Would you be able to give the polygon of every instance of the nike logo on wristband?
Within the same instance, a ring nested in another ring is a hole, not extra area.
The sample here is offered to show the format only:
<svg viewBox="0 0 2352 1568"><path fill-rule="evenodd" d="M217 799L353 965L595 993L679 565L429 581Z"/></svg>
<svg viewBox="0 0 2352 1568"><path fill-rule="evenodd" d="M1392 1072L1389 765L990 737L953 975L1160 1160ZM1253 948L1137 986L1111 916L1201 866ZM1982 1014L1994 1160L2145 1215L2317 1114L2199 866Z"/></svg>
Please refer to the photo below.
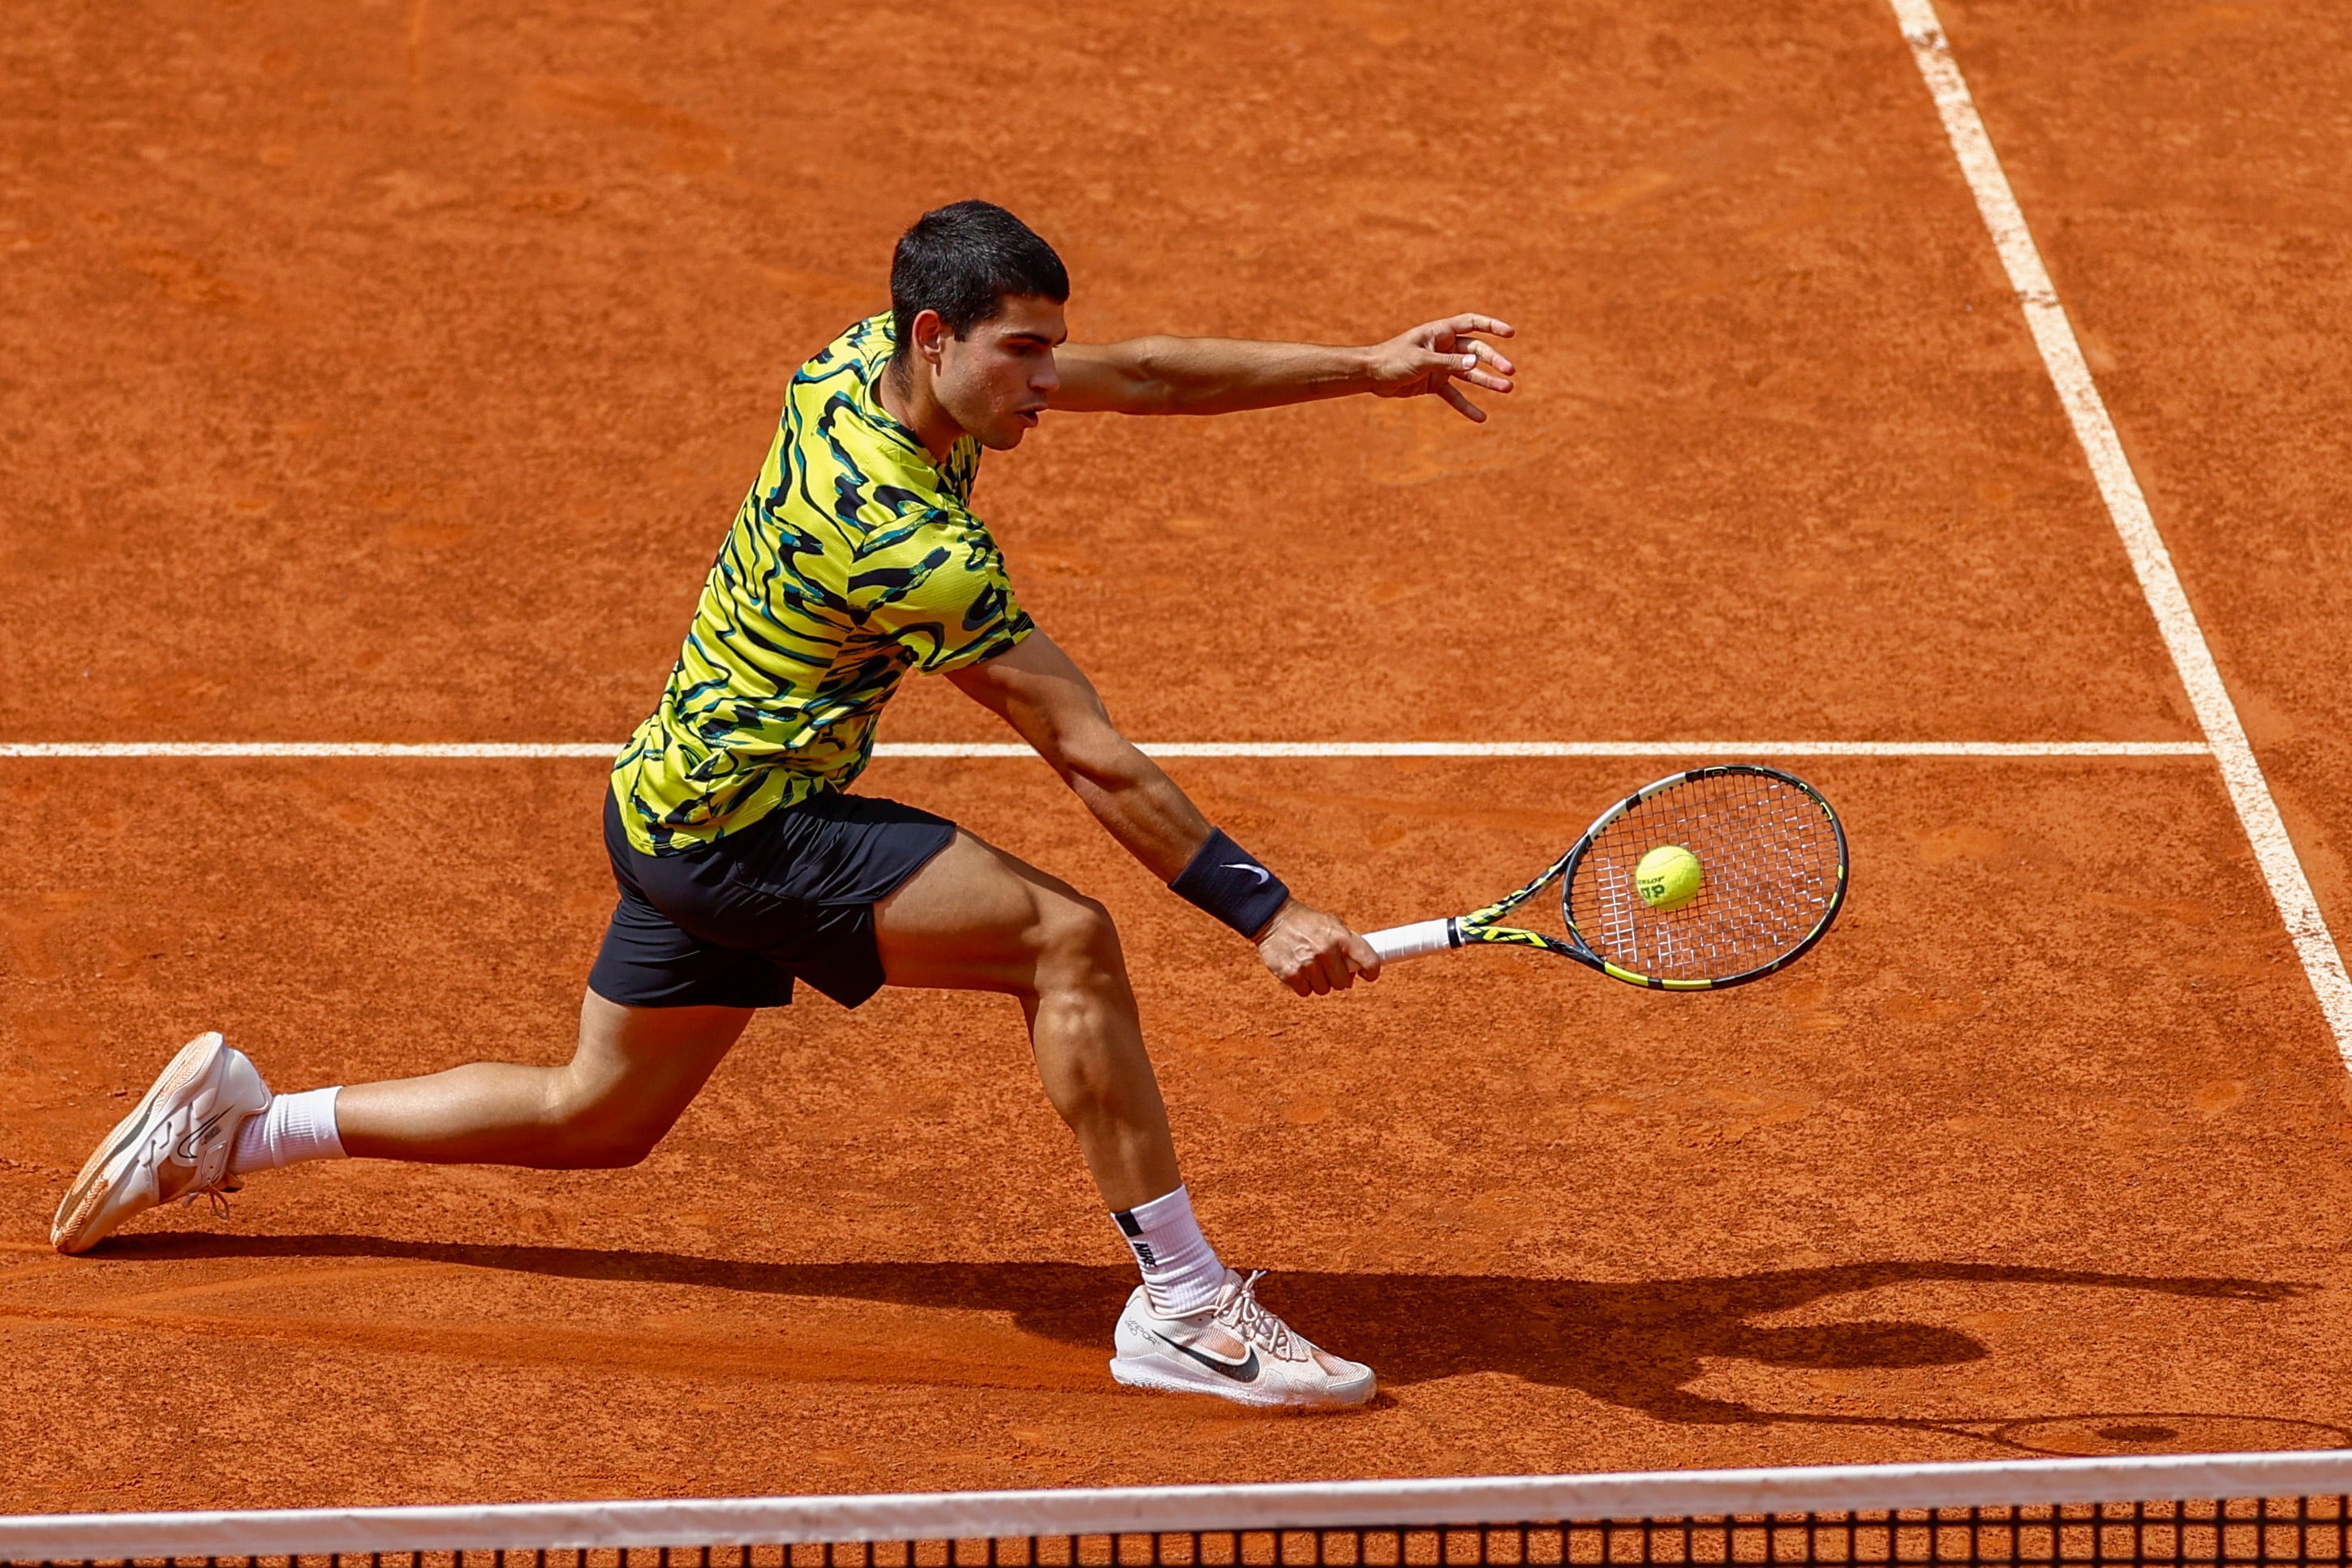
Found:
<svg viewBox="0 0 2352 1568"><path fill-rule="evenodd" d="M1265 884L1271 882L1271 874L1267 870L1261 866L1245 862L1226 862L1221 868L1249 873L1256 878L1259 884Z"/></svg>
<svg viewBox="0 0 2352 1568"><path fill-rule="evenodd" d="M1240 1362L1232 1362L1204 1353L1154 1333L1151 1336L1168 1347L1190 1358L1223 1376L1239 1383L1255 1382L1260 1365L1255 1348L1251 1347Z"/></svg>

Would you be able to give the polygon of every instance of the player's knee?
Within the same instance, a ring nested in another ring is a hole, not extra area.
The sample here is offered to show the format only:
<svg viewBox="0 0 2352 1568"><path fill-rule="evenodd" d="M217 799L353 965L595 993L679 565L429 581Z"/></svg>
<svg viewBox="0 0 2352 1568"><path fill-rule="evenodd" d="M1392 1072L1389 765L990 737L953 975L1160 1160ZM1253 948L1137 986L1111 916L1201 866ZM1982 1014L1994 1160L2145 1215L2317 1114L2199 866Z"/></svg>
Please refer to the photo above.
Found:
<svg viewBox="0 0 2352 1568"><path fill-rule="evenodd" d="M555 1163L569 1168L623 1168L641 1163L658 1144L667 1130L667 1124L656 1125L634 1111L614 1103L609 1098L559 1096L550 1109L546 1127Z"/></svg>
<svg viewBox="0 0 2352 1568"><path fill-rule="evenodd" d="M575 1133L565 1143L571 1157L566 1163L572 1168L592 1169L622 1169L641 1163L658 1144L661 1134L635 1128L622 1127Z"/></svg>
<svg viewBox="0 0 2352 1568"><path fill-rule="evenodd" d="M1116 926L1105 906L1090 898L1060 896L1041 909L1036 930L1041 988L1060 986L1091 986L1116 981L1124 975L1124 962Z"/></svg>

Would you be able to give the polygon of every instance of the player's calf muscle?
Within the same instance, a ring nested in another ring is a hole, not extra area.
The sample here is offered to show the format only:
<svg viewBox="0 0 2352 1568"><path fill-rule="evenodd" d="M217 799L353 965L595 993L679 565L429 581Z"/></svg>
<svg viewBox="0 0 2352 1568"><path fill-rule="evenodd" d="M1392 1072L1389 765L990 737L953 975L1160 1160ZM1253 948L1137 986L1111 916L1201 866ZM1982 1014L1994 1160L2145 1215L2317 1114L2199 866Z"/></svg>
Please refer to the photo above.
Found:
<svg viewBox="0 0 2352 1568"><path fill-rule="evenodd" d="M337 1107L344 1146L351 1155L452 1163L499 1163L547 1168L606 1168L635 1164L657 1141L666 1125L650 1129L609 1099L583 1092L568 1070L503 1063L474 1063L425 1077L350 1086Z"/></svg>
<svg viewBox="0 0 2352 1568"><path fill-rule="evenodd" d="M343 1091L337 1108L344 1148L352 1155L451 1163L499 1163L547 1168L607 1168L635 1164L656 1145L731 1045L750 1017L749 1010L718 1008L628 1009L591 994L583 999L579 1043L571 1061L559 1068L481 1061L420 1078L353 1085Z"/></svg>

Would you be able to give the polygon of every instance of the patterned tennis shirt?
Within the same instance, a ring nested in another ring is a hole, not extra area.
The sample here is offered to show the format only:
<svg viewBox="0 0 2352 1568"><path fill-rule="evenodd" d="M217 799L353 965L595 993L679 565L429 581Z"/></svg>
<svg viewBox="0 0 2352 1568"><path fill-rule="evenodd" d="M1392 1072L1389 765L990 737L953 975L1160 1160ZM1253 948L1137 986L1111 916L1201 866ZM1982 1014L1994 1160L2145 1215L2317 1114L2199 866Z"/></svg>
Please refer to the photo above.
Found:
<svg viewBox="0 0 2352 1568"><path fill-rule="evenodd" d="M909 671L949 672L986 659L1016 645L1034 627L1016 603L996 542L967 505L981 457L976 441L960 438L942 465L882 406L878 393L895 340L887 313L855 324L795 372L767 460L719 549L667 689L615 760L612 784L631 842L655 854L706 844L822 791L846 788L870 761L879 712Z"/></svg>

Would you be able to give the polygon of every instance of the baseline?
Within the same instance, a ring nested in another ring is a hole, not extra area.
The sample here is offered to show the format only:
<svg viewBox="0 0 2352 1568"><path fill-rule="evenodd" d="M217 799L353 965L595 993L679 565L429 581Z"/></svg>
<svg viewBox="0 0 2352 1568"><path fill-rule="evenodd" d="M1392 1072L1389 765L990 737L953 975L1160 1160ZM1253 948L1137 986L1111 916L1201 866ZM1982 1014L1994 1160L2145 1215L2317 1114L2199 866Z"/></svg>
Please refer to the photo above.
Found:
<svg viewBox="0 0 2352 1568"><path fill-rule="evenodd" d="M1956 758L1996 758L2210 757L2213 750L2202 742L2116 741L1991 742L1980 741L1666 740L1652 741L1139 742L1146 755L1175 758L1583 758L1757 755L1772 757ZM137 742L0 742L0 758L259 758L509 759L612 758L620 747L613 743ZM875 747L880 758L1017 758L1035 755L1022 743L884 742Z"/></svg>

